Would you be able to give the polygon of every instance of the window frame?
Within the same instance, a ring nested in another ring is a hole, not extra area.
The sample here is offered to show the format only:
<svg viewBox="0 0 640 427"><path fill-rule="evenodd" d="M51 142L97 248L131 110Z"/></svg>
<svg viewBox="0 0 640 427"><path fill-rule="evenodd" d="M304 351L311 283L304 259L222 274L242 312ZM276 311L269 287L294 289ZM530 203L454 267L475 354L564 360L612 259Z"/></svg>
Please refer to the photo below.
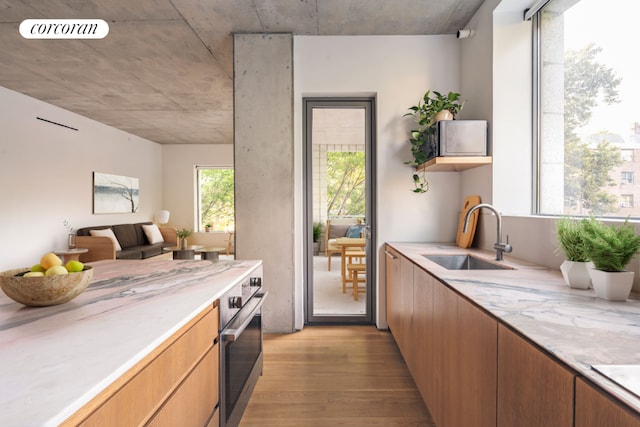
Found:
<svg viewBox="0 0 640 427"><path fill-rule="evenodd" d="M199 232L205 232L204 223L202 217L202 199L200 177L200 172L204 170L232 170L235 178L235 168L232 166L199 166L201 165L195 167L195 179L196 201L196 211L194 217L195 217L196 225L195 229ZM221 229L214 229L210 232L228 232L233 230ZM234 227L235 229L235 200L234 201ZM235 192L235 184L234 186L234 194ZM235 199L235 193L233 198Z"/></svg>

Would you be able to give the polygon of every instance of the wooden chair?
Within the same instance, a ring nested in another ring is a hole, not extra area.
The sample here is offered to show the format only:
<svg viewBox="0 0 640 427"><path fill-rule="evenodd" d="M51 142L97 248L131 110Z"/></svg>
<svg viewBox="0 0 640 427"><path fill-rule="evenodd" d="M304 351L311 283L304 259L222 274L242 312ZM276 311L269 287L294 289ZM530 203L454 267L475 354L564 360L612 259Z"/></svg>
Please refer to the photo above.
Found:
<svg viewBox="0 0 640 427"><path fill-rule="evenodd" d="M349 264L347 267L351 281L352 285L352 290L354 301L359 301L359 292L366 292L366 286L361 288L358 283L366 283L366 264ZM358 276L361 272L365 277Z"/></svg>

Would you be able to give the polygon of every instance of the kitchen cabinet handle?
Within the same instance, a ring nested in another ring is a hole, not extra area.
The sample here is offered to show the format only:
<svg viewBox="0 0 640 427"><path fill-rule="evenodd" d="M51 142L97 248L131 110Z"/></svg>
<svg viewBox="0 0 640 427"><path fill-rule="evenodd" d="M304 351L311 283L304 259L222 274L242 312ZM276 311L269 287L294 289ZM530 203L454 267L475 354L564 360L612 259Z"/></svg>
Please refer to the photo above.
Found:
<svg viewBox="0 0 640 427"><path fill-rule="evenodd" d="M397 256L390 252L386 250L385 249L385 254L390 257L390 258L394 260L397 259Z"/></svg>

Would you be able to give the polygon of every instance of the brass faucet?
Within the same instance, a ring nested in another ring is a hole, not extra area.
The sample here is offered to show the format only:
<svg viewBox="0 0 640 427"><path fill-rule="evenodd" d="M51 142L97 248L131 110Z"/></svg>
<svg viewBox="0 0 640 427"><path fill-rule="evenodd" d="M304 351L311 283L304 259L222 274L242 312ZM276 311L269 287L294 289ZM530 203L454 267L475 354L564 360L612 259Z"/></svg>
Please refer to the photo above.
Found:
<svg viewBox="0 0 640 427"><path fill-rule="evenodd" d="M503 260L503 253L506 252L508 253L512 252L512 247L509 243L508 234L506 243L502 243L502 221L500 213L498 212L496 208L489 204L483 203L474 206L467 211L465 218L463 229L463 233L466 233L470 217L473 212L481 208L485 208L491 210L497 218L497 241L494 245L494 249L496 249L496 260L501 261Z"/></svg>

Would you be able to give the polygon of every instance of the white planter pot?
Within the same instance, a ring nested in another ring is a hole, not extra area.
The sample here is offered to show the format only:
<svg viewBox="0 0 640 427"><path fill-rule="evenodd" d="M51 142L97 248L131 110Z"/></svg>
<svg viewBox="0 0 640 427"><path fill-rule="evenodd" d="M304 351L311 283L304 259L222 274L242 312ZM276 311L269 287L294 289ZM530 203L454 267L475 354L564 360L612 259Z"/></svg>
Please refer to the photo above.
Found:
<svg viewBox="0 0 640 427"><path fill-rule="evenodd" d="M448 110L440 110L434 117L434 121L437 122L443 120L453 120L453 114Z"/></svg>
<svg viewBox="0 0 640 427"><path fill-rule="evenodd" d="M566 283L569 287L577 289L587 289L591 288L591 279L589 273L589 269L593 268L593 263L589 262L577 262L565 260L560 267L561 272Z"/></svg>
<svg viewBox="0 0 640 427"><path fill-rule="evenodd" d="M634 271L614 272L607 272L595 269L590 269L589 272L592 282L593 287L597 297L610 301L626 301L632 288L634 276Z"/></svg>

